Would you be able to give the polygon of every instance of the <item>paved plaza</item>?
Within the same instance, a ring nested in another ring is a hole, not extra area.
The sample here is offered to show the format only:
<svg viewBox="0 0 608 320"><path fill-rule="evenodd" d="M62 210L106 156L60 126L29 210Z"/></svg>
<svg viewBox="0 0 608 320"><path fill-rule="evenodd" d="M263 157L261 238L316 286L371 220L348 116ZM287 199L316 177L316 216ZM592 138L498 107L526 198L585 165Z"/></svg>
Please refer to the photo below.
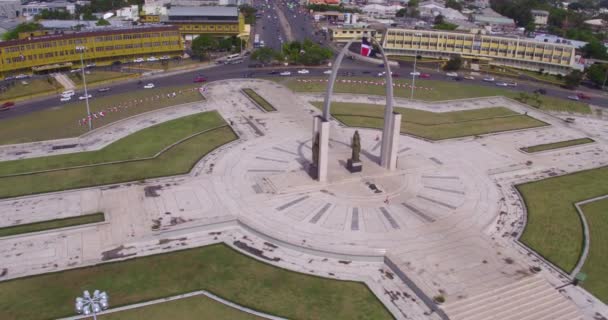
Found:
<svg viewBox="0 0 608 320"><path fill-rule="evenodd" d="M237 240L264 253L256 255L239 247L245 254L280 267L331 278L364 281L397 319L591 319L598 314L608 316L608 307L583 290L572 286L555 289L569 282L565 274L517 242L526 221L525 206L513 186L518 183L608 165L608 121L587 117L568 123L557 117L500 97L429 103L395 99L395 106L439 112L505 107L551 124L545 127L432 142L406 135L399 136L398 169L390 172L378 166L381 130L361 129L363 172L350 174L344 166L351 153L350 140L356 129L331 121L328 181L320 184L307 174L312 158L312 117L320 112L309 103L324 100L322 94L296 94L273 82L262 80L229 80L206 84L205 101L150 112L117 122L77 138L0 147L0 161L98 149L132 133L161 122L204 111L218 110L241 138L219 148L200 161L188 175L17 198L0 200L0 227L104 211L107 221L97 224L0 239L2 280L222 242L234 247ZM586 137L594 139L593 143L532 154L523 153L519 148ZM262 112L239 90L250 87L277 108L276 112ZM334 94L334 101L378 104L383 109L384 98L361 95ZM433 299L440 296L446 300L436 309ZM77 145L72 148L52 148L63 145Z"/></svg>

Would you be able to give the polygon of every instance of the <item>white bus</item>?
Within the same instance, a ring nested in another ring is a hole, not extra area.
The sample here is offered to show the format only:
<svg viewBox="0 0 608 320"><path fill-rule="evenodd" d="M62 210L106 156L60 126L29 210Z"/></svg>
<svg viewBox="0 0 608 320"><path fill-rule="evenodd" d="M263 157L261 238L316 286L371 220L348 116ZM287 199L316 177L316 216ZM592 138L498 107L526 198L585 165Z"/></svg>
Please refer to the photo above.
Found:
<svg viewBox="0 0 608 320"><path fill-rule="evenodd" d="M224 64L235 64L243 62L243 57L239 54L234 54L227 56L224 61Z"/></svg>

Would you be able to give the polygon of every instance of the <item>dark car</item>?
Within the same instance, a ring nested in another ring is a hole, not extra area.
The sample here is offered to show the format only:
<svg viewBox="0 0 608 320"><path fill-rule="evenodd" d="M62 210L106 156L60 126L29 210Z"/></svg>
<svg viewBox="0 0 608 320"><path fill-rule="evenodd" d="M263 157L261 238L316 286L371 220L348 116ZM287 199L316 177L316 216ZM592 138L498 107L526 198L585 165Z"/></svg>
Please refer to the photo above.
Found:
<svg viewBox="0 0 608 320"><path fill-rule="evenodd" d="M541 88L542 89L538 89L533 92L536 93L544 95L548 92L546 90Z"/></svg>
<svg viewBox="0 0 608 320"><path fill-rule="evenodd" d="M199 76L195 78L194 81L196 83L202 83L207 81L206 78L202 77L203 76Z"/></svg>
<svg viewBox="0 0 608 320"><path fill-rule="evenodd" d="M274 70L268 73L271 75L275 75L281 73L278 71Z"/></svg>
<svg viewBox="0 0 608 320"><path fill-rule="evenodd" d="M580 92L581 93L577 93L577 96L581 99L590 99L592 98L588 95L584 93Z"/></svg>
<svg viewBox="0 0 608 320"><path fill-rule="evenodd" d="M455 77L454 80L458 81L462 81L463 79L463 77L459 76L457 77Z"/></svg>

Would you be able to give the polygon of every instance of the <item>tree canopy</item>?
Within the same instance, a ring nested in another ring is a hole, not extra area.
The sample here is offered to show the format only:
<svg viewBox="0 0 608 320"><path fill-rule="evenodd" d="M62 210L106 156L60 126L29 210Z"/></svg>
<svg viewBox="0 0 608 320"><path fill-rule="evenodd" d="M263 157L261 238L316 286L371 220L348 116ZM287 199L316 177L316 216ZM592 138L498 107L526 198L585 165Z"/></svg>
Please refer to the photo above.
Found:
<svg viewBox="0 0 608 320"><path fill-rule="evenodd" d="M443 68L444 70L449 71L455 71L459 70L462 66L463 62L461 57L458 55L456 56L452 56L448 62L447 62Z"/></svg>
<svg viewBox="0 0 608 320"><path fill-rule="evenodd" d="M201 58L205 56L208 51L215 49L218 45L218 41L214 38L209 35L201 35L192 40L191 47L193 56Z"/></svg>
<svg viewBox="0 0 608 320"><path fill-rule="evenodd" d="M282 49L283 49L283 53L289 62L294 64L317 65L332 57L333 53L330 49L320 46L309 40L305 40L304 42L293 41L293 42L284 43Z"/></svg>
<svg viewBox="0 0 608 320"><path fill-rule="evenodd" d="M20 24L12 30L9 31L3 34L3 38L6 42L6 40L11 40L18 39L19 33L24 32L30 32L40 30L42 29L42 25L41 25L37 23L24 23Z"/></svg>
<svg viewBox="0 0 608 320"><path fill-rule="evenodd" d="M596 64L598 63L591 65L587 70L587 78L592 81L592 82L598 86L602 86L603 85L606 78L606 76L608 72L608 65L604 64Z"/></svg>
<svg viewBox="0 0 608 320"><path fill-rule="evenodd" d="M577 70L574 70L564 77L565 84L566 88L571 89L578 87L578 86L582 80L583 76L583 73Z"/></svg>

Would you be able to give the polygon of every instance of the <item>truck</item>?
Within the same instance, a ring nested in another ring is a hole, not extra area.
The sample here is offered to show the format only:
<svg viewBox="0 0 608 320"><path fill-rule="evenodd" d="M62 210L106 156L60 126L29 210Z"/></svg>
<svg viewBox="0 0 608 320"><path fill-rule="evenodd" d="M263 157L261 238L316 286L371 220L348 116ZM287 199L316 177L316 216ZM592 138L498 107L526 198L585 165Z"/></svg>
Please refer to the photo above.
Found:
<svg viewBox="0 0 608 320"><path fill-rule="evenodd" d="M255 34L254 38L254 42L253 44L255 48L258 48L260 44L260 38L259 34Z"/></svg>
<svg viewBox="0 0 608 320"><path fill-rule="evenodd" d="M263 40L261 40L259 44L260 49L261 48L265 47L265 44Z"/></svg>

